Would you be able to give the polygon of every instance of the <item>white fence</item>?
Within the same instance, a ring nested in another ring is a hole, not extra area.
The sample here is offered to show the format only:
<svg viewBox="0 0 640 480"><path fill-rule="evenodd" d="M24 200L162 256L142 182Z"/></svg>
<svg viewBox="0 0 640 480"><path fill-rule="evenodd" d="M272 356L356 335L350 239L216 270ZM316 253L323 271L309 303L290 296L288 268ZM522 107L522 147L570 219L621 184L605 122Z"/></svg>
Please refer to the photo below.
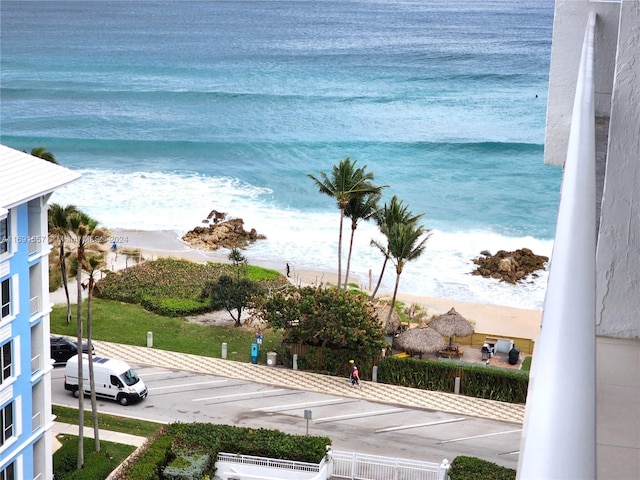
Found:
<svg viewBox="0 0 640 480"><path fill-rule="evenodd" d="M226 453L220 452L217 457L216 464L216 476L224 480L325 480L329 479L370 480L448 480L449 462L445 459L441 464L398 458L362 454L353 452L333 451L329 449L327 457L318 464L300 462Z"/></svg>
<svg viewBox="0 0 640 480"><path fill-rule="evenodd" d="M429 462L416 461L407 459L378 456L350 452L332 451L333 473L331 478L336 479L365 480L448 480L449 462L445 459L441 464Z"/></svg>
<svg viewBox="0 0 640 480"><path fill-rule="evenodd" d="M330 463L325 458L318 464L276 459L245 455L241 455L219 452L216 461L216 476L224 480L247 480L252 479L269 480L273 479L308 480L327 480L330 476Z"/></svg>

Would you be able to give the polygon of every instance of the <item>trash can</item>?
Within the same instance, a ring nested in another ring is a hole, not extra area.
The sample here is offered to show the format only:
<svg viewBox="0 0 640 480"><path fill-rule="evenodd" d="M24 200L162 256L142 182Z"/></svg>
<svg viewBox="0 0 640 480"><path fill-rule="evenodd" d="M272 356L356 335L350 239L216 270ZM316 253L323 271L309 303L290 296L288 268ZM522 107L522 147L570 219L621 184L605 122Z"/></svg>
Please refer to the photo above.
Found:
<svg viewBox="0 0 640 480"><path fill-rule="evenodd" d="M253 364L257 364L258 362L258 357L259 353L258 344L256 343L252 343L251 346L251 363Z"/></svg>
<svg viewBox="0 0 640 480"><path fill-rule="evenodd" d="M277 353L275 352L268 352L267 355L267 365L272 367L276 366L277 360Z"/></svg>
<svg viewBox="0 0 640 480"><path fill-rule="evenodd" d="M515 365L518 363L520 352L517 348L513 347L509 352L508 357L508 363L511 365Z"/></svg>

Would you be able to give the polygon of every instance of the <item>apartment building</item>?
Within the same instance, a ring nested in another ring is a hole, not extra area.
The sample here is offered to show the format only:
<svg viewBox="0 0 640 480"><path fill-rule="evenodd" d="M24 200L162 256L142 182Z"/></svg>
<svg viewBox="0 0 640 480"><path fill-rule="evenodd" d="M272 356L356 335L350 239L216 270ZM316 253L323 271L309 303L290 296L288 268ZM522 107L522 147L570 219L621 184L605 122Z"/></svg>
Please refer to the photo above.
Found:
<svg viewBox="0 0 640 480"><path fill-rule="evenodd" d="M51 248L48 241L47 209L49 199L54 190L79 178L79 174L62 167L10 148L0 145L0 426L0 480L48 480L53 478L52 455L51 373L52 367L49 349L50 313L51 309L48 290L48 256Z"/></svg>

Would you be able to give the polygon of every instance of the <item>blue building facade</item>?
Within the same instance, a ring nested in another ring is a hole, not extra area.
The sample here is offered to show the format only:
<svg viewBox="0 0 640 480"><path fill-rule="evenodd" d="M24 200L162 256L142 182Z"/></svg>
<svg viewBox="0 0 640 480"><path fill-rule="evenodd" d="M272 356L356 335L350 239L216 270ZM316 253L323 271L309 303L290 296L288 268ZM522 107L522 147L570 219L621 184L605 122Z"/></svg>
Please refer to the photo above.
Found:
<svg viewBox="0 0 640 480"><path fill-rule="evenodd" d="M0 480L35 479L33 480L53 479L52 452L51 376L52 366L49 349L50 314L51 308L48 291L48 256L51 248L48 241L47 217L48 199L55 189L79 178L79 174L59 166L0 145Z"/></svg>

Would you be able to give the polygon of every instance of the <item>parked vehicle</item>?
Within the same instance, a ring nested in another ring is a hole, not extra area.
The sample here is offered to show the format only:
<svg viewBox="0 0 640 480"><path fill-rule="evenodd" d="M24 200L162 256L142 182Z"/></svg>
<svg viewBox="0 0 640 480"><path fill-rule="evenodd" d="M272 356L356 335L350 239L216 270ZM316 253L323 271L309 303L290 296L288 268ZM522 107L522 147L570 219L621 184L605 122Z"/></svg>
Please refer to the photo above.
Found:
<svg viewBox="0 0 640 480"><path fill-rule="evenodd" d="M97 396L108 398L118 401L122 405L127 405L144 399L148 393L147 387L134 370L125 362L121 360L94 356L93 359L95 390ZM72 392L75 398L79 397L78 378L78 357L76 354L67 361L65 369L65 389ZM85 396L90 394L89 371L88 363L89 359L87 354L83 354L83 388Z"/></svg>
<svg viewBox="0 0 640 480"><path fill-rule="evenodd" d="M50 352L51 358L54 362L54 364L65 364L67 360L78 353L78 350L76 342L64 336L60 336L50 335ZM83 353L88 353L88 343L83 341L82 348ZM95 350L92 345L92 353L95 354Z"/></svg>

